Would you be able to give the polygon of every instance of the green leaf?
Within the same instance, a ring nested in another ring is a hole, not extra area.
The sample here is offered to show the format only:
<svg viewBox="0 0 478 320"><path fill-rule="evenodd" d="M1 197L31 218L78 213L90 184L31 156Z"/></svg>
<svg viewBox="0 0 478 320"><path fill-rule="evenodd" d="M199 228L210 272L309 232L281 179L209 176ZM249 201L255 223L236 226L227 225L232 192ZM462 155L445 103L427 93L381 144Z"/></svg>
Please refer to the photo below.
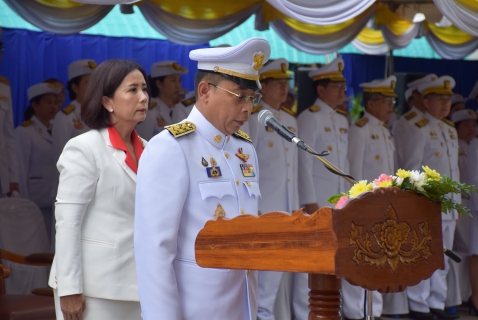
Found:
<svg viewBox="0 0 478 320"><path fill-rule="evenodd" d="M342 196L346 196L347 194L343 192L344 193L337 194L333 196L332 196L326 201L332 204L337 204L340 199Z"/></svg>

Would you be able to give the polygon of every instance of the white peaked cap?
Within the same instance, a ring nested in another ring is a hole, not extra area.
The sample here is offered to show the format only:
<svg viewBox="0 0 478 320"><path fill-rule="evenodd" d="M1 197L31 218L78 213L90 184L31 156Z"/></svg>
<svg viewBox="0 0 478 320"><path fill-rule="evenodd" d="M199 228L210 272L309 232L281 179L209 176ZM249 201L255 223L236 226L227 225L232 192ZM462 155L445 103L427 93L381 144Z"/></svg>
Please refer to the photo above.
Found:
<svg viewBox="0 0 478 320"><path fill-rule="evenodd" d="M455 87L455 81L452 77L448 76L442 76L430 82L424 83L418 86L417 90L424 96L432 93L444 95L452 95L453 93L452 89Z"/></svg>
<svg viewBox="0 0 478 320"><path fill-rule="evenodd" d="M271 50L269 42L262 38L255 37L246 40L238 45L230 47L210 48L192 50L189 55L190 59L198 62L198 69L201 70L220 73L226 78L242 86L250 88L255 90L260 89L259 76L258 72L261 68L269 59Z"/></svg>
<svg viewBox="0 0 478 320"><path fill-rule="evenodd" d="M161 61L154 63L151 67L151 78L163 77L164 76L179 74L184 74L188 73L188 69L179 65L176 61L170 60L166 61Z"/></svg>
<svg viewBox="0 0 478 320"><path fill-rule="evenodd" d="M29 88L27 92L28 96L28 99L31 100L34 98L44 94L53 94L57 95L59 90L52 84L48 83L39 83L29 87Z"/></svg>
<svg viewBox="0 0 478 320"><path fill-rule="evenodd" d="M473 110L469 109L462 109L464 110L460 110L453 113L452 118L452 122L455 123L465 120L477 120L477 116L475 112Z"/></svg>
<svg viewBox="0 0 478 320"><path fill-rule="evenodd" d="M359 86L364 88L364 92L375 93L381 94L385 96L392 97L397 97L397 95L394 90L395 88L397 79L396 76L392 75L384 79L375 80L371 82L359 84L361 85Z"/></svg>
<svg viewBox="0 0 478 320"><path fill-rule="evenodd" d="M405 92L405 100L408 101L408 100L412 95L415 90L415 88L413 87L408 88Z"/></svg>
<svg viewBox="0 0 478 320"><path fill-rule="evenodd" d="M470 100L471 99L474 99L478 94L478 81L477 81L474 86L469 95Z"/></svg>
<svg viewBox="0 0 478 320"><path fill-rule="evenodd" d="M93 60L88 59L84 59L82 60L78 60L73 62L69 64L68 71L68 80L71 80L77 77L88 74L91 74L96 67L96 62Z"/></svg>
<svg viewBox="0 0 478 320"><path fill-rule="evenodd" d="M344 62L342 58L337 58L330 63L319 68L314 70L311 70L308 74L309 77L313 79L313 81L325 79L329 79L335 82L347 82L342 73L344 67Z"/></svg>
<svg viewBox="0 0 478 320"><path fill-rule="evenodd" d="M260 69L259 73L260 77L260 80L267 79L267 78L282 79L291 79L291 73L289 70L289 63L286 59L282 58L279 58L269 63Z"/></svg>
<svg viewBox="0 0 478 320"><path fill-rule="evenodd" d="M468 100L468 98L464 98L461 94L453 94L451 98L451 101L452 105L458 103L466 103Z"/></svg>
<svg viewBox="0 0 478 320"><path fill-rule="evenodd" d="M439 77L435 74L432 73L420 78L406 84L408 88L412 88L415 90L421 85L425 83L427 83L435 80Z"/></svg>

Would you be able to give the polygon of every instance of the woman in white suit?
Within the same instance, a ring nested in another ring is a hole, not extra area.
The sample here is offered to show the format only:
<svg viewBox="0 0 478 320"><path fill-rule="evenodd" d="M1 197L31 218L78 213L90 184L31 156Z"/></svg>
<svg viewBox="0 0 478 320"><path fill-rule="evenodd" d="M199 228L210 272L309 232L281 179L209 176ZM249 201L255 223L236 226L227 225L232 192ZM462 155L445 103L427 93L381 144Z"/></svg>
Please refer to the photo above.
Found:
<svg viewBox="0 0 478 320"><path fill-rule="evenodd" d="M104 320L141 319L133 247L133 230L137 165L144 148L144 142L134 130L135 125L145 119L148 108L149 96L146 73L137 63L125 60L107 60L95 69L91 76L82 106L82 119L91 130L70 140L66 145L57 164L60 175L59 185L55 208L56 226L56 252L50 276L49 284L54 290L57 319L100 319Z"/></svg>

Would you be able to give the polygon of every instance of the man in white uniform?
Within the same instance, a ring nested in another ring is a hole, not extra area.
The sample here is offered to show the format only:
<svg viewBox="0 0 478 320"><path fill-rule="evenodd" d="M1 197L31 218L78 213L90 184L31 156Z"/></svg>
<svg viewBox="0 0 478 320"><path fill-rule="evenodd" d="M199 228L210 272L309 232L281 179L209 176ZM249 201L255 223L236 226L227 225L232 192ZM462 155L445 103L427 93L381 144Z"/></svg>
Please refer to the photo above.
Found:
<svg viewBox="0 0 478 320"><path fill-rule="evenodd" d="M393 113L396 95L394 91L396 80L396 76L391 76L386 79L378 80L368 83L364 83L359 86L364 87L363 98L363 102L365 109L364 116L360 119L350 128L348 150L348 157L350 165L350 175L354 177L357 181L362 180L372 181L377 178L382 174L393 175L395 166L394 164L395 152L394 144L390 133L387 127L388 122ZM364 305L365 291L363 288L351 285L347 281L342 281L343 293L343 310L345 318L354 319L360 319L364 318ZM382 295L376 291L373 291L373 315L377 317L381 316L382 310Z"/></svg>
<svg viewBox="0 0 478 320"><path fill-rule="evenodd" d="M262 214L274 211L281 211L289 213L299 209L297 168L298 162L298 149L292 144L288 142L271 129L259 123L257 116L260 110L268 110L285 126L297 134L297 122L291 111L280 106L286 99L290 74L288 70L289 62L282 58L276 60L261 68L260 75L262 99L260 104L254 107L253 115L249 122L249 134L256 150L261 171L260 182L262 196L259 202L259 209ZM273 312L274 304L283 272L259 271L258 282L258 320L271 320L275 319Z"/></svg>
<svg viewBox="0 0 478 320"><path fill-rule="evenodd" d="M422 170L422 166L428 166L441 174L445 175L458 182L460 178L458 163L458 137L453 123L445 118L450 111L452 90L455 85L455 80L448 76L443 76L435 80L419 85L417 89L422 95L426 112L423 119L415 122L404 136L402 148L402 164L405 169L414 170ZM410 316L415 319L432 319L436 317L440 319L457 319L457 315L448 314L444 310L448 287L446 277L449 270L449 258L445 256L445 270L437 270L430 279L421 281L418 285L407 288L407 293L409 300ZM455 228L458 213L454 210L448 214L442 213L443 245L448 248L452 248ZM461 202L461 195L451 194L452 199L457 202Z"/></svg>
<svg viewBox="0 0 478 320"><path fill-rule="evenodd" d="M17 165L15 159L15 142L13 124L12 105L10 85L8 79L0 76L0 198L7 196L11 196L14 192L20 193L19 192ZM0 41L0 61L1 63L3 52L3 42ZM0 26L0 37L2 30Z"/></svg>
<svg viewBox="0 0 478 320"><path fill-rule="evenodd" d="M199 267L195 261L195 238L208 220L220 218L233 218L243 214L258 215L259 177L257 156L249 137L238 129L249 119L253 104L260 102L260 87L258 71L270 56L270 44L262 38L251 38L234 47L202 49L190 51L190 59L198 61L198 72L195 78L196 104L186 121L171 126L150 140L140 159L137 182L135 222L135 253L139 293L143 319L187 320L192 319L225 320L255 320L257 311L256 299L257 283L257 273L244 270L211 269Z"/></svg>
<svg viewBox="0 0 478 320"><path fill-rule="evenodd" d="M345 96L346 80L343 76L342 71L344 67L343 59L337 58L329 64L308 73L313 80L313 84L317 98L314 105L303 111L297 118L301 138L312 148L318 152L326 150L330 152L326 159L345 172L349 172L349 163L347 159L349 123L345 112L335 107L343 103ZM327 200L330 196L347 191L350 186L342 177L335 175L326 169L322 163L306 152L299 152L299 193L300 205L305 207L306 211L310 214L318 210L319 206L330 206ZM295 273L293 287L293 303L295 319L307 319L309 311L308 306L308 275Z"/></svg>
<svg viewBox="0 0 478 320"><path fill-rule="evenodd" d="M187 93L184 99L177 104L176 105L173 109L172 118L172 123L177 123L187 118L195 104L196 100L194 91L190 91L192 92Z"/></svg>

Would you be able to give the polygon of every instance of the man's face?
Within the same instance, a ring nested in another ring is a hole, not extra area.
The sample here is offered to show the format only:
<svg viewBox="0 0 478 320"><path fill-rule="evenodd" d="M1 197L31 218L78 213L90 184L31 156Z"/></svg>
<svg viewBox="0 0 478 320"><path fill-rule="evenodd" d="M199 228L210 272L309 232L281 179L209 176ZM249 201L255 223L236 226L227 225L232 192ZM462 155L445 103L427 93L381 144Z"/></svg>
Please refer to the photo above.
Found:
<svg viewBox="0 0 478 320"><path fill-rule="evenodd" d="M328 105L333 108L344 102L343 101L345 96L346 84L345 82L330 82L325 86L318 86L317 91L319 98L325 102Z"/></svg>
<svg viewBox="0 0 478 320"><path fill-rule="evenodd" d="M395 98L381 95L378 95L375 99L368 101L367 111L381 121L385 123L388 123L392 114L393 114L393 110L395 103Z"/></svg>
<svg viewBox="0 0 478 320"><path fill-rule="evenodd" d="M477 120L473 120L469 119L471 120L464 120L459 123L458 122L457 131L459 139L463 140L469 143L476 135L477 131Z"/></svg>
<svg viewBox="0 0 478 320"><path fill-rule="evenodd" d="M423 100L425 108L426 108L427 112L435 118L440 120L446 117L450 113L451 105L451 95L429 94Z"/></svg>
<svg viewBox="0 0 478 320"><path fill-rule="evenodd" d="M263 96L264 100L279 106L282 103L287 99L288 91L288 79L268 79L270 80L261 82L262 90L261 88L261 93Z"/></svg>
<svg viewBox="0 0 478 320"><path fill-rule="evenodd" d="M415 90L412 95L413 99L413 103L415 107L420 108L424 108L424 106L423 97L421 93Z"/></svg>

